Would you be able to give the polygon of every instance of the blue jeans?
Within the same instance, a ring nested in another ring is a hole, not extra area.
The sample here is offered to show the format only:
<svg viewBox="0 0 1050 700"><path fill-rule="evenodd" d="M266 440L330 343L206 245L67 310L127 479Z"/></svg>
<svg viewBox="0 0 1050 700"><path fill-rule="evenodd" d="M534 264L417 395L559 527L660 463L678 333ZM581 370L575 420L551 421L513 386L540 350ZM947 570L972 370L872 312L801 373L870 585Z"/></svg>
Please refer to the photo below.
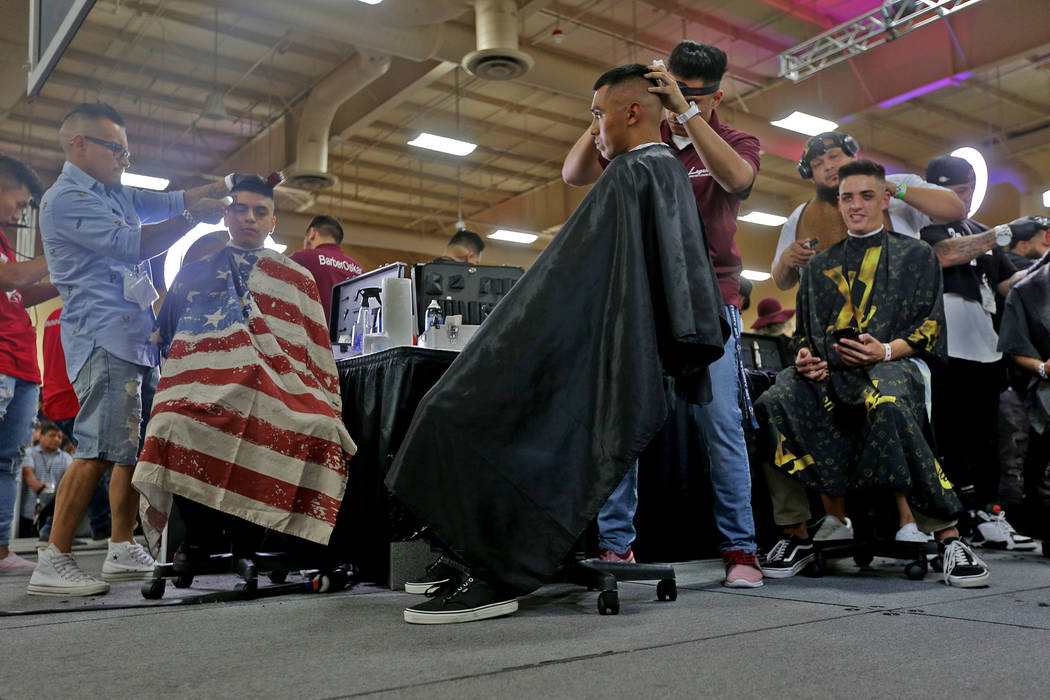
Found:
<svg viewBox="0 0 1050 700"><path fill-rule="evenodd" d="M638 461L636 460L598 513L597 520L599 535L599 547L612 550L619 554L624 554L631 546L636 536L633 520L638 504L637 486L638 482Z"/></svg>
<svg viewBox="0 0 1050 700"><path fill-rule="evenodd" d="M719 551L736 550L755 552L755 527L751 503L751 475L744 433L741 401L746 387L742 386L740 363L739 309L728 305L726 309L733 332L726 342L723 356L709 366L713 398L707 405L690 405L691 413L708 453L714 502L713 509L715 522L724 539L719 545Z"/></svg>
<svg viewBox="0 0 1050 700"><path fill-rule="evenodd" d="M0 546L7 546L10 540L17 488L16 476L20 471L22 460L22 448L31 444L33 420L36 414L39 391L37 384L0 373Z"/></svg>
<svg viewBox="0 0 1050 700"><path fill-rule="evenodd" d="M88 506L87 513L93 539L104 539L109 537L111 532L111 515L108 491L110 474L108 472L101 477ZM73 434L74 418L53 421L70 441L76 446L77 441ZM41 538L45 538L50 531L50 518L45 528L41 529Z"/></svg>

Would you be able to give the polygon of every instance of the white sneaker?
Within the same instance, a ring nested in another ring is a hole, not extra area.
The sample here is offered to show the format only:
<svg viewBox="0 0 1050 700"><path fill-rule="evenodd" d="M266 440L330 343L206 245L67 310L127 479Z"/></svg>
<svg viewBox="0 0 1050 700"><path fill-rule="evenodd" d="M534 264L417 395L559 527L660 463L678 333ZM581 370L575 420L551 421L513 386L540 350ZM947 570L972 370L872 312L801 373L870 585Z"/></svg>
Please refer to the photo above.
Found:
<svg viewBox="0 0 1050 700"><path fill-rule="evenodd" d="M912 522L901 527L895 535L896 542L919 543L931 542L934 539L932 535L924 533L918 530L916 523Z"/></svg>
<svg viewBox="0 0 1050 700"><path fill-rule="evenodd" d="M96 595L106 593L109 589L109 585L84 573L76 563L71 554L60 552L54 544L39 552L38 562L27 587L27 594L33 595L67 597Z"/></svg>
<svg viewBox="0 0 1050 700"><path fill-rule="evenodd" d="M1038 548L1035 540L1017 532L1005 518L1005 511L1001 510L995 515L979 510L975 514L977 525L977 536L973 538L975 545L984 547L1020 551L1030 551Z"/></svg>
<svg viewBox="0 0 1050 700"><path fill-rule="evenodd" d="M35 564L26 560L11 551L6 558L0 559L0 574L17 573L28 573L35 569Z"/></svg>
<svg viewBox="0 0 1050 700"><path fill-rule="evenodd" d="M820 527L812 538L814 542L841 541L848 541L854 538L851 520L847 516L845 523L832 515L826 515Z"/></svg>
<svg viewBox="0 0 1050 700"><path fill-rule="evenodd" d="M151 578L156 562L143 546L135 542L114 542L110 540L108 547L107 556L102 568L102 579L106 581L117 581L138 580Z"/></svg>

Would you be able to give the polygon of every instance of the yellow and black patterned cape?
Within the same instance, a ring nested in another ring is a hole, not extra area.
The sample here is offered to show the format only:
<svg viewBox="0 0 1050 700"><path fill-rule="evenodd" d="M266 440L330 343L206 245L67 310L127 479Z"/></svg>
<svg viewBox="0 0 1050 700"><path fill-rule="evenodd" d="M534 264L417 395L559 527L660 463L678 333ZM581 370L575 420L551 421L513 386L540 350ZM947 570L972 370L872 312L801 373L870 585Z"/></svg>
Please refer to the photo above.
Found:
<svg viewBox="0 0 1050 700"><path fill-rule="evenodd" d="M909 359L881 362L862 368L847 368L833 348L832 330L851 326L884 342L904 338L924 361L940 361L945 356L945 342L941 268L927 243L885 230L866 237L849 237L813 257L808 265L798 292L796 347L806 346L816 355L828 361L828 378L818 383L806 379L793 368L785 369L756 404L771 466L808 487L838 497L861 487L882 486L905 492L913 508L929 516L950 519L962 508L923 433L926 422L926 390L920 365Z"/></svg>

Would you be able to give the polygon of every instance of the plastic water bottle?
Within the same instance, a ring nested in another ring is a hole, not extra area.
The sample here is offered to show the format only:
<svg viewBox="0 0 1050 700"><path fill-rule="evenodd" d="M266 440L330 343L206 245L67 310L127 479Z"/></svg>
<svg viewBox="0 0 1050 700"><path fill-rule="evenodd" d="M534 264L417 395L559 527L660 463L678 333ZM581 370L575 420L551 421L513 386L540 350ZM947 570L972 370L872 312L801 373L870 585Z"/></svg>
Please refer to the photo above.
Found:
<svg viewBox="0 0 1050 700"><path fill-rule="evenodd" d="M437 300L432 300L425 311L424 333L432 327L432 326L441 324L443 320L443 316L440 305L438 304Z"/></svg>

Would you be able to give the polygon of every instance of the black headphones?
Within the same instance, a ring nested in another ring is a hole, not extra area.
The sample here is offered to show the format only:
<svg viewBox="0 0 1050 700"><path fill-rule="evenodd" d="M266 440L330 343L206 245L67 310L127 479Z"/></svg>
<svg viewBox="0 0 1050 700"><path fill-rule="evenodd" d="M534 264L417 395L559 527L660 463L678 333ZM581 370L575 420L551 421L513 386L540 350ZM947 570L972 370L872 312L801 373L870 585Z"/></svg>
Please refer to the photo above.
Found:
<svg viewBox="0 0 1050 700"><path fill-rule="evenodd" d="M826 132L811 137L806 143L797 165L797 169L801 177L807 180L814 176L810 164L811 160L822 155L832 148L839 147L850 157L856 156L860 149L859 143L852 136L838 132Z"/></svg>

